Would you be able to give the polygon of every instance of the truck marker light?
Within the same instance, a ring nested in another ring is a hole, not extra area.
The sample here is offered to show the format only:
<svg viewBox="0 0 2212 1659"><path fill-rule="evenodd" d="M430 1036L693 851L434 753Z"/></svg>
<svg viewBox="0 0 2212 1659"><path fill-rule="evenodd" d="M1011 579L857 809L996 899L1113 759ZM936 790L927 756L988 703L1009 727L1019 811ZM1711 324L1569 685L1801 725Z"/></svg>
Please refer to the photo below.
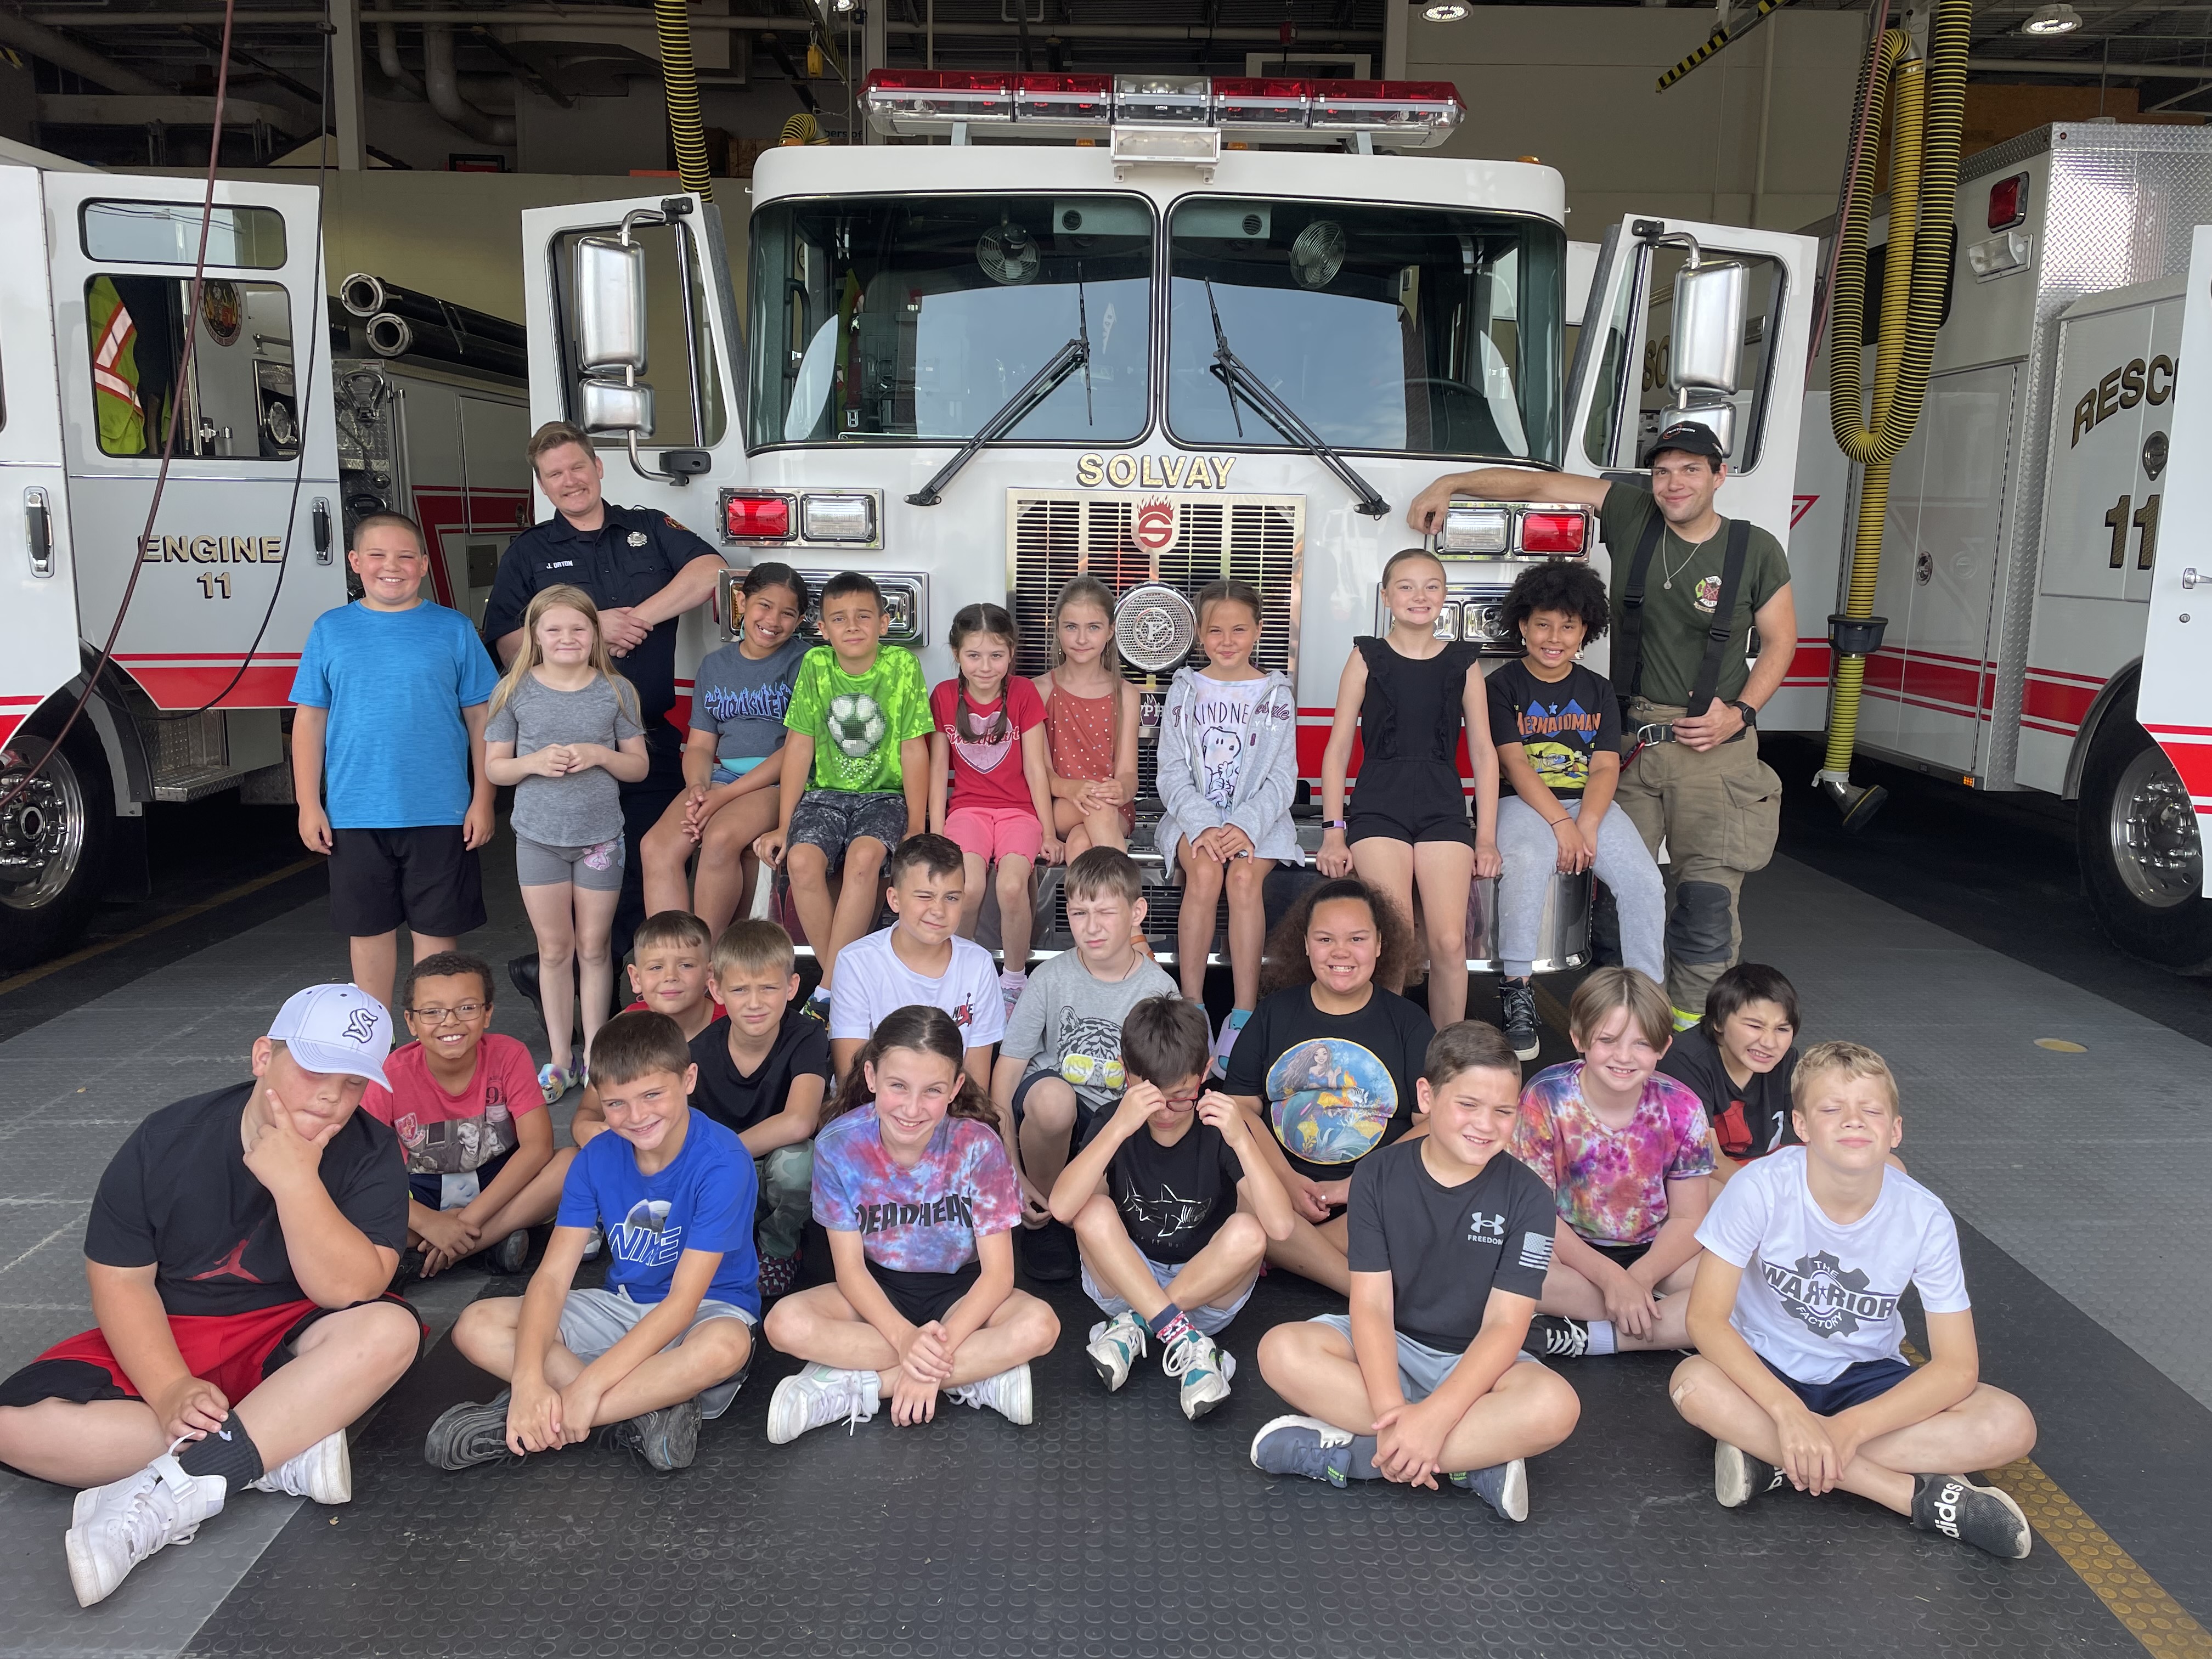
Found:
<svg viewBox="0 0 2212 1659"><path fill-rule="evenodd" d="M801 536L807 541L872 542L876 537L876 515L874 500L864 494L808 494L802 498L800 515Z"/></svg>
<svg viewBox="0 0 2212 1659"><path fill-rule="evenodd" d="M1495 555L1507 551L1510 540L1510 514L1508 509L1498 507L1473 507L1455 505L1447 509L1445 526L1437 540L1438 551L1458 554Z"/></svg>
<svg viewBox="0 0 2212 1659"><path fill-rule="evenodd" d="M726 534L733 538L757 540L788 540L792 532L791 503L781 495L745 495L734 494L726 498L724 506Z"/></svg>
<svg viewBox="0 0 2212 1659"><path fill-rule="evenodd" d="M1987 228L1991 231L2006 230L2020 224L2027 218L2029 175L2023 171L2000 180L1991 186L1988 201Z"/></svg>
<svg viewBox="0 0 2212 1659"><path fill-rule="evenodd" d="M1582 553L1585 549L1586 520L1582 513L1551 513L1527 512L1522 516L1522 551L1550 555Z"/></svg>

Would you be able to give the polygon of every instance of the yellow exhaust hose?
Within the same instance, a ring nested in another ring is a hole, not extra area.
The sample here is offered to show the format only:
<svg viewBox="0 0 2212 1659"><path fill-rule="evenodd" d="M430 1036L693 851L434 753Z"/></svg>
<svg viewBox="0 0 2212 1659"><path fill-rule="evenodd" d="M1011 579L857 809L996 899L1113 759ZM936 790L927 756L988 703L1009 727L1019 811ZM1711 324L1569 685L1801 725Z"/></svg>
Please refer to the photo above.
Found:
<svg viewBox="0 0 2212 1659"><path fill-rule="evenodd" d="M669 125L682 188L711 202L713 194L690 30L684 0L654 0L654 15Z"/></svg>
<svg viewBox="0 0 2212 1659"><path fill-rule="evenodd" d="M1934 15L1928 61L1912 57L1906 35L1887 30L1862 71L1875 80L1867 106L1869 141L1859 147L1850 210L1837 232L1839 242L1831 307L1831 422L1839 449L1863 469L1844 611L1831 623L1833 665L1826 753L1818 778L1850 815L1879 799L1849 784L1867 656L1880 637L1872 619L1893 460L1910 440L1921 413L1954 252L1950 232L1959 173L1972 0L1941 0ZM1890 208L1871 410L1863 380L1866 247L1873 204L1873 171L1887 92L1893 133Z"/></svg>

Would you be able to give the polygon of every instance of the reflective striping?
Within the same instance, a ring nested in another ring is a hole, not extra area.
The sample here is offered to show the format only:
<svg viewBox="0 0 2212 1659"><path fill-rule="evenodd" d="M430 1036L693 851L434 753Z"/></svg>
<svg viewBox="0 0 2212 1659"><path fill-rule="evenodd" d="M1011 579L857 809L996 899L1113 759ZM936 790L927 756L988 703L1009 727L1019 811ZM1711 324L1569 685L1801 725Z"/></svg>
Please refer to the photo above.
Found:
<svg viewBox="0 0 2212 1659"><path fill-rule="evenodd" d="M2018 1501L2039 1539L2060 1556L2123 1626L2157 1659L2212 1659L2212 1636L2030 1459L1988 1472L1989 1479Z"/></svg>

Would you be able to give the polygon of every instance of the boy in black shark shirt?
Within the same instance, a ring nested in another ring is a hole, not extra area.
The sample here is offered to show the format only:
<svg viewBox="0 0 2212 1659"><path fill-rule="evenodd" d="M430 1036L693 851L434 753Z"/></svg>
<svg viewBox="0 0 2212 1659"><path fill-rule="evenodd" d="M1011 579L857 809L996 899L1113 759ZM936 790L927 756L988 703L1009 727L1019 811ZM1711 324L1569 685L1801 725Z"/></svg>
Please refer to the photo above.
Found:
<svg viewBox="0 0 2212 1659"><path fill-rule="evenodd" d="M1109 1391L1120 1389L1150 1338L1160 1343L1166 1374L1180 1378L1180 1407L1194 1421L1228 1396L1236 1362L1211 1340L1237 1316L1255 1284L1268 1240L1289 1237L1292 1216L1282 1186L1253 1143L1250 1118L1226 1095L1202 1091L1211 1050L1206 1017L1198 1006L1172 994L1138 1002L1123 1022L1120 1050L1127 1086L1115 1112L1096 1117L1084 1147L1060 1175L1049 1197L1054 1218L1073 1228L1080 1248L1084 1290L1109 1318L1091 1329L1088 1353Z"/></svg>

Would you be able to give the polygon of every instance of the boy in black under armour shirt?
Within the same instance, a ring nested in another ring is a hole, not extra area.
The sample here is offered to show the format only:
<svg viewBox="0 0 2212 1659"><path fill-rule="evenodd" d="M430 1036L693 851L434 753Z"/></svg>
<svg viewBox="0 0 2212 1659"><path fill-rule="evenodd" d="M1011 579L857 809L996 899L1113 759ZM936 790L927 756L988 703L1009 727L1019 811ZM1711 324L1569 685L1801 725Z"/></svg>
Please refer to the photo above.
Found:
<svg viewBox="0 0 2212 1659"><path fill-rule="evenodd" d="M86 1231L87 1273L99 1327L59 1344L0 1384L0 1462L37 1478L82 1487L64 1544L79 1604L104 1600L137 1564L171 1543L185 1541L242 1486L337 1504L351 1497L345 1428L390 1388L414 1359L422 1329L405 1303L383 1296L407 1236L409 1180L393 1131L356 1109L368 1083L382 1084L392 1028L383 1005L352 986L321 984L295 994L252 1051L252 1081L187 1099L151 1115L129 1136L101 1178Z"/></svg>

